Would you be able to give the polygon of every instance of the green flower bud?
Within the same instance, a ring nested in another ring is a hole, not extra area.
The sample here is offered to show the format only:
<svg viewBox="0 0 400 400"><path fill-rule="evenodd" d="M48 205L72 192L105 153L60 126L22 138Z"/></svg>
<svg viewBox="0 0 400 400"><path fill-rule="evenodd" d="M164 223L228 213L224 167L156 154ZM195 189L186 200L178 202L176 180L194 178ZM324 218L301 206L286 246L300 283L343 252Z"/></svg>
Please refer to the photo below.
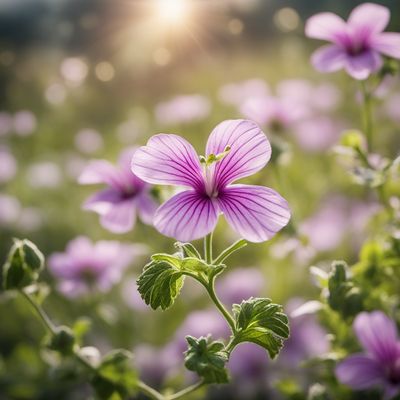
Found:
<svg viewBox="0 0 400 400"><path fill-rule="evenodd" d="M36 281L40 272L43 268L44 264L44 256L37 247L37 246L27 239L20 240L16 238L10 251L6 262L3 267L3 281L4 289L8 290L13 289L19 289L30 285Z"/></svg>
<svg viewBox="0 0 400 400"><path fill-rule="evenodd" d="M50 349L58 352L63 355L69 355L73 352L73 348L75 343L75 337L73 331L69 327L65 326L61 326L56 328L56 333L52 337L48 345Z"/></svg>

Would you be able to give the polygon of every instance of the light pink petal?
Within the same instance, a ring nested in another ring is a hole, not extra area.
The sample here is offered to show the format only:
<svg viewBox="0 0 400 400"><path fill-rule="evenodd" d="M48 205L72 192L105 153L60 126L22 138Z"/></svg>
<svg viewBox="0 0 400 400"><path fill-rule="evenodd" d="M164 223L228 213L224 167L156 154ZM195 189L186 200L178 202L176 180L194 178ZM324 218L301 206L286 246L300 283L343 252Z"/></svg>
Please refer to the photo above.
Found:
<svg viewBox="0 0 400 400"><path fill-rule="evenodd" d="M318 49L312 54L311 58L311 62L314 67L319 71L325 73L334 72L339 70L344 67L346 58L346 54L344 50L340 47L336 45L326 45Z"/></svg>
<svg viewBox="0 0 400 400"><path fill-rule="evenodd" d="M132 170L135 175L146 182L165 185L180 185L198 188L203 187L202 171L198 157L192 145L182 138L173 134L159 134L151 137L146 146L140 147L134 154L132 161Z"/></svg>
<svg viewBox="0 0 400 400"><path fill-rule="evenodd" d="M158 206L157 202L153 199L149 193L144 193L136 197L137 211L140 219L143 223L148 224L152 224L155 212L157 210Z"/></svg>
<svg viewBox="0 0 400 400"><path fill-rule="evenodd" d="M368 33L377 33L381 32L385 29L388 24L390 17L390 13L389 9L383 6L377 4L369 3L364 3L354 8L350 15L348 19L348 24L359 32L364 31L368 36Z"/></svg>
<svg viewBox="0 0 400 400"><path fill-rule="evenodd" d="M341 35L346 31L346 24L343 19L335 14L327 12L323 12L315 15L309 18L306 23L305 30L306 36L317 39L325 40L333 42Z"/></svg>
<svg viewBox="0 0 400 400"><path fill-rule="evenodd" d="M236 180L253 174L263 168L267 163L271 156L271 146L266 136L257 124L251 120L226 120L215 127L208 140L206 150L206 155L223 153L227 146L231 148L226 156L220 161L216 163L215 168L214 177L217 187L221 188Z"/></svg>
<svg viewBox="0 0 400 400"><path fill-rule="evenodd" d="M103 227L110 231L114 233L125 233L130 231L134 226L136 218L136 207L134 201L130 200L123 201L115 204L105 213L101 215L100 221Z"/></svg>
<svg viewBox="0 0 400 400"><path fill-rule="evenodd" d="M384 55L398 59L400 59L400 33L394 33L388 32L390 33L382 33L373 37L371 40L372 42L372 46L376 51L384 54Z"/></svg>
<svg viewBox="0 0 400 400"><path fill-rule="evenodd" d="M353 326L355 332L359 340L365 349L384 364L389 364L397 359L397 331L395 323L382 312L378 311L369 313L365 312L358 315L355 320Z"/></svg>
<svg viewBox="0 0 400 400"><path fill-rule="evenodd" d="M78 179L79 184L95 184L104 183L111 186L115 187L119 187L121 182L118 170L110 163L104 160L93 160L85 167Z"/></svg>
<svg viewBox="0 0 400 400"><path fill-rule="evenodd" d="M352 388L358 390L362 390L384 383L384 370L380 364L380 363L370 357L360 354L354 354L337 365L335 372L336 376L339 382Z"/></svg>
<svg viewBox="0 0 400 400"><path fill-rule="evenodd" d="M373 51L367 51L359 55L353 56L348 56L346 59L345 68L348 73L352 77L357 80L363 80L367 78L371 73L375 72L380 69L383 63L381 56L377 52Z"/></svg>
<svg viewBox="0 0 400 400"><path fill-rule="evenodd" d="M287 202L276 192L272 189L260 186L244 185L231 185L223 190L219 195L218 199L220 207L230 225L240 236L249 241L254 242L260 242L265 241L271 238L281 229L287 224L290 218L290 211Z"/></svg>
<svg viewBox="0 0 400 400"><path fill-rule="evenodd" d="M50 271L58 278L63 278L70 279L74 278L75 274L74 261L72 257L65 253L53 253L48 259L48 263Z"/></svg>
<svg viewBox="0 0 400 400"><path fill-rule="evenodd" d="M121 194L113 189L106 189L96 193L90 197L86 200L82 207L85 210L93 211L101 215L106 214L110 209L112 207L117 203L121 202Z"/></svg>
<svg viewBox="0 0 400 400"><path fill-rule="evenodd" d="M158 231L165 235L181 241L190 241L204 237L214 229L217 222L218 214L218 206L214 201L205 196L201 195L195 191L189 190L180 193L174 196L157 209L154 219L154 225Z"/></svg>

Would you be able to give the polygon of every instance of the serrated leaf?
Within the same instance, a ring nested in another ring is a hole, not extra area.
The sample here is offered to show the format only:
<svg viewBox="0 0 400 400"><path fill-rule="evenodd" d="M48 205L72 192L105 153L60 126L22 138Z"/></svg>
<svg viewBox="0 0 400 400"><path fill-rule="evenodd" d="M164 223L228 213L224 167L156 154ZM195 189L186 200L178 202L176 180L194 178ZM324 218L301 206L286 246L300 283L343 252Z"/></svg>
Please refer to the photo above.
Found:
<svg viewBox="0 0 400 400"><path fill-rule="evenodd" d="M187 336L186 339L188 343L188 349L185 353L185 364L186 368L197 373L201 377L202 377L205 383L228 383L228 374L225 365L228 360L228 355L222 342L216 341L211 341L210 336L206 337L201 337L197 339L191 336Z"/></svg>
<svg viewBox="0 0 400 400"><path fill-rule="evenodd" d="M168 257L160 257L157 254L158 258L154 259L148 264L145 267L137 282L139 292L144 301L154 309L160 307L164 310L170 307L180 292L184 281L184 277L179 263L177 264L173 258L169 259Z"/></svg>
<svg viewBox="0 0 400 400"><path fill-rule="evenodd" d="M283 345L283 341L289 337L288 317L282 311L282 306L271 302L271 300L266 298L251 298L239 304L233 305L233 309L237 332L235 336L235 343L246 342L254 342L267 350L271 358L274 358L279 352Z"/></svg>
<svg viewBox="0 0 400 400"><path fill-rule="evenodd" d="M103 358L95 376L93 377L92 382L98 396L102 399L108 399L118 395L122 398L126 398L133 393L137 386L137 374L130 365L130 361L132 358L132 354L124 350L114 350L108 354Z"/></svg>

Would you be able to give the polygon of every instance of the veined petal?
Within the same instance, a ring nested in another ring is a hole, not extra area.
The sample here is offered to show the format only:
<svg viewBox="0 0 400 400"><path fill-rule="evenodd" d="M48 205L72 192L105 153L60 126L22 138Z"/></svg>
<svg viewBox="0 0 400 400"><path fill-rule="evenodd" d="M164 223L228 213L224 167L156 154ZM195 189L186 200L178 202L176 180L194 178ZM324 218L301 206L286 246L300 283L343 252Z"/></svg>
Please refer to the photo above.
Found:
<svg viewBox="0 0 400 400"><path fill-rule="evenodd" d="M388 364L396 360L398 351L397 344L397 331L395 323L382 312L378 311L369 313L365 312L360 313L356 318L353 325L354 331L365 350L367 351L376 358L383 364Z"/></svg>
<svg viewBox="0 0 400 400"><path fill-rule="evenodd" d="M252 242L260 242L268 240L287 224L290 218L290 211L287 202L276 192L272 189L260 186L246 185L232 185L225 188L218 197L219 205L228 222L235 231L245 239Z"/></svg>
<svg viewBox="0 0 400 400"><path fill-rule="evenodd" d="M164 185L181 185L196 188L200 188L204 186L201 166L197 155L192 145L184 139L174 134L159 134L150 138L146 146L141 147L134 153L131 166L134 174L146 182Z"/></svg>
<svg viewBox="0 0 400 400"><path fill-rule="evenodd" d="M121 179L119 171L112 164L105 160L94 160L89 162L82 172L77 181L81 184L95 184L104 183L111 186L117 188L121 187Z"/></svg>
<svg viewBox="0 0 400 400"><path fill-rule="evenodd" d="M384 383L384 368L380 363L372 358L362 354L354 354L338 364L335 371L336 377L342 384L347 385L356 390L362 390Z"/></svg>
<svg viewBox="0 0 400 400"><path fill-rule="evenodd" d="M346 54L344 50L340 47L336 45L326 45L318 49L312 54L311 58L311 62L314 67L319 71L324 73L333 72L337 71L344 67L346 58Z"/></svg>
<svg viewBox="0 0 400 400"><path fill-rule="evenodd" d="M215 186L220 189L232 182L243 177L251 175L263 168L267 163L271 156L271 146L266 136L257 124L251 120L226 120L215 127L208 140L206 148L206 155L223 153L227 146L231 148L226 156L220 161L216 163L214 174Z"/></svg>
<svg viewBox="0 0 400 400"><path fill-rule="evenodd" d="M373 37L371 40L371 46L377 51L383 54L393 58L400 59L400 33L394 33L388 32L386 33L382 33Z"/></svg>
<svg viewBox="0 0 400 400"><path fill-rule="evenodd" d="M136 206L134 200L129 199L112 205L107 211L101 215L100 221L103 227L110 231L114 233L124 233L128 232L133 228L136 221Z"/></svg>
<svg viewBox="0 0 400 400"><path fill-rule="evenodd" d="M347 56L345 64L345 68L349 75L358 80L363 80L367 78L371 73L375 72L380 69L383 63L381 56L375 51L367 51L359 55L351 56Z"/></svg>
<svg viewBox="0 0 400 400"><path fill-rule="evenodd" d="M154 219L154 225L158 231L165 235L181 241L190 241L204 237L214 229L218 218L218 207L215 201L192 190L188 190L177 194L160 206L156 212Z"/></svg>
<svg viewBox="0 0 400 400"><path fill-rule="evenodd" d="M305 29L305 33L307 37L318 39L330 41L335 42L336 38L342 34L346 31L346 24L344 20L337 15L329 12L323 12L315 15L309 18L306 23Z"/></svg>
<svg viewBox="0 0 400 400"><path fill-rule="evenodd" d="M390 17L390 13L389 9L381 5L370 3L364 3L354 8L351 13L348 19L348 23L351 27L356 29L358 31L363 31L368 34L369 33L379 33L383 31L388 24Z"/></svg>

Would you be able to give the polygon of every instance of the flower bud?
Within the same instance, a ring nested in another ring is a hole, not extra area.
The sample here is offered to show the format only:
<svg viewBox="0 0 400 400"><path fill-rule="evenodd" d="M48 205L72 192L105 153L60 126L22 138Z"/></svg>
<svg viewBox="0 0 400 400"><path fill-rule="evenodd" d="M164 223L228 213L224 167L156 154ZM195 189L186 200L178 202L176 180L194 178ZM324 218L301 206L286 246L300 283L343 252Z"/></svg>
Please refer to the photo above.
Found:
<svg viewBox="0 0 400 400"><path fill-rule="evenodd" d="M72 353L75 342L75 337L72 331L69 327L65 326L58 327L56 333L52 337L48 346L52 350L56 351L63 355L68 355Z"/></svg>
<svg viewBox="0 0 400 400"><path fill-rule="evenodd" d="M30 285L36 281L40 272L43 268L44 264L44 256L37 247L37 246L27 239L20 240L16 238L10 251L6 262L3 268L3 285L6 290L13 289L19 289Z"/></svg>

